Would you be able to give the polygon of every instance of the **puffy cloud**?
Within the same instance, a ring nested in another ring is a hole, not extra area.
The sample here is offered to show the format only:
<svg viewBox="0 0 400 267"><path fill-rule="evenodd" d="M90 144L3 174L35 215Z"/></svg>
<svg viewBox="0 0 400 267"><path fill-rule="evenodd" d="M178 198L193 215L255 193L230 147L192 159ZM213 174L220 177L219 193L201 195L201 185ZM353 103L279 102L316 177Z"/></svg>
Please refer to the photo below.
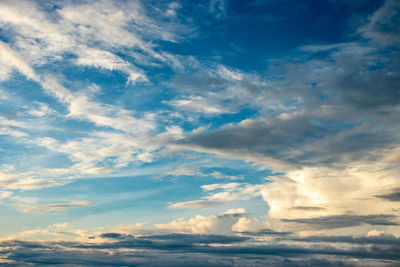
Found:
<svg viewBox="0 0 400 267"><path fill-rule="evenodd" d="M280 218L292 218L304 216L305 213L311 216L317 216L335 214L342 214L351 211L357 214L380 213L392 213L392 209L398 206L391 202L383 199L380 201L375 197L378 192L385 192L388 188L392 188L396 186L398 180L395 174L397 169L393 164L382 161L373 164L365 163L358 163L350 164L345 168L338 170L337 168L319 167L305 168L301 170L289 172L283 177L274 177L272 183L265 185L261 191L264 199L269 203L270 209L270 216Z"/></svg>
<svg viewBox="0 0 400 267"><path fill-rule="evenodd" d="M168 223L155 225L156 229L161 229L179 233L213 234L231 234L235 231L250 231L256 228L257 229L263 224L257 219L250 216L246 214L244 209L239 208L235 209L229 210L221 214L208 216L197 215L194 217L187 220L183 219L174 220ZM239 220L242 218L246 218L248 219Z"/></svg>

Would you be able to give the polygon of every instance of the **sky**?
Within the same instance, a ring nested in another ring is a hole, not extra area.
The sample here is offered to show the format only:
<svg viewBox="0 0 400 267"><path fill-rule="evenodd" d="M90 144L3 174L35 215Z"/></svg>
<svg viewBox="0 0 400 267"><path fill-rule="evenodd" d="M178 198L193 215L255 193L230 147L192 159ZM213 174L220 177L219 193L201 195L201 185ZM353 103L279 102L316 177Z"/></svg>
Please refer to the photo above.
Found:
<svg viewBox="0 0 400 267"><path fill-rule="evenodd" d="M400 2L395 0L308 0L112 1L0 0L0 265L5 266L228 266L399 266L400 260Z"/></svg>

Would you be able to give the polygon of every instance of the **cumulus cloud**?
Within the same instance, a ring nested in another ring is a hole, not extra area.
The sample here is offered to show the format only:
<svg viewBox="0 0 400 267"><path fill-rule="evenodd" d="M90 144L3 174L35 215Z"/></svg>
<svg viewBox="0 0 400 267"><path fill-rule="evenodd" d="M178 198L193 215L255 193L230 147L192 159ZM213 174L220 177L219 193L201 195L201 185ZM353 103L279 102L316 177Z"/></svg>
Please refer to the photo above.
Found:
<svg viewBox="0 0 400 267"><path fill-rule="evenodd" d="M218 215L205 216L197 215L194 217L187 220L183 219L174 220L168 223L155 225L156 229L167 230L171 232L183 233L210 234L231 234L236 231L252 231L255 229L264 228L265 224L261 222L258 219L246 214L245 209L240 208L236 209L232 209Z"/></svg>

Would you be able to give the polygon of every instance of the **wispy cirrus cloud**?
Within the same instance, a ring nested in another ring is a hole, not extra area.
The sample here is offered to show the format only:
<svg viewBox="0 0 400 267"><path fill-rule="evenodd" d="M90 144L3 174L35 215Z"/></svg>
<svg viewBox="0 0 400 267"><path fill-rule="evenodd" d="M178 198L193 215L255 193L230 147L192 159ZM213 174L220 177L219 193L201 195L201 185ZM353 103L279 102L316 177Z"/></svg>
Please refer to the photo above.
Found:
<svg viewBox="0 0 400 267"><path fill-rule="evenodd" d="M65 203L50 203L46 204L28 205L22 205L18 208L23 212L30 213L51 212L55 212L63 209L77 207L85 207L90 206L93 204L87 201L73 201L75 202Z"/></svg>

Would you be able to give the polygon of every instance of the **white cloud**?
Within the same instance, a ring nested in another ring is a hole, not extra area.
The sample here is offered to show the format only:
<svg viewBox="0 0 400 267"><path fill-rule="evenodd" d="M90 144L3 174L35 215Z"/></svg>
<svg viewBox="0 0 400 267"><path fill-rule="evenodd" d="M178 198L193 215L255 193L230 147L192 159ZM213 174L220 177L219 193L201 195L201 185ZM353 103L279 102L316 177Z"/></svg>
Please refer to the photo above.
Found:
<svg viewBox="0 0 400 267"><path fill-rule="evenodd" d="M3 171L0 171L0 186L4 188L12 189L29 190L41 189L42 188L67 184L69 181L65 177L73 171L66 169L44 169L36 172L32 171L31 172L15 173L11 173ZM45 176L47 178L41 178ZM65 178L59 178L63 176Z"/></svg>
<svg viewBox="0 0 400 267"><path fill-rule="evenodd" d="M378 230L374 229L372 230L367 233L368 238L369 237L384 235L385 231L384 233L384 230Z"/></svg>
<svg viewBox="0 0 400 267"><path fill-rule="evenodd" d="M77 93L73 93L58 82L56 78L48 75L42 83L43 88L49 93L55 97L68 108L69 112L68 116L72 118L88 120L99 126L105 126L129 133L145 133L155 128L155 125L151 114L149 114L143 119L138 119L133 116L132 112L117 106L108 104L104 104L91 99L91 95L82 91Z"/></svg>
<svg viewBox="0 0 400 267"><path fill-rule="evenodd" d="M219 183L217 184L213 184L205 185L201 186L202 189L206 191L210 191L218 189L222 189L232 191L236 189L240 186L240 183Z"/></svg>
<svg viewBox="0 0 400 267"><path fill-rule="evenodd" d="M119 71L126 73L128 82L147 81L147 77L142 70L128 59L124 60L116 54L127 48L136 49L137 61L139 63L144 56L148 62L161 63L176 67L181 65L177 57L169 53L156 51L156 41L161 40L176 42L182 32L187 32L188 29L174 20L162 21L162 16L156 20L147 15L148 11L141 2L135 1L120 2L116 3L107 1L72 3L64 2L55 9L51 11L32 1L1 1L0 6L0 23L6 31L14 36L11 44L13 51L4 43L0 43L0 60L3 61L4 67L0 68L0 78L4 80L9 78L9 74L12 68L16 68L30 79L39 80L29 65L37 66L64 60L80 65ZM171 3L169 10L177 10L178 6ZM71 55L75 55L76 60L67 59ZM135 60L135 53L128 53Z"/></svg>
<svg viewBox="0 0 400 267"><path fill-rule="evenodd" d="M21 211L25 213L32 213L49 212L53 212L68 208L75 207L83 207L92 206L92 203L91 203L87 201L72 201L74 202L66 203L60 203L40 204L21 205L17 208Z"/></svg>
<svg viewBox="0 0 400 267"><path fill-rule="evenodd" d="M21 57L6 44L0 41L0 81L9 79L10 72L14 69L20 72L28 78L38 82L39 78L35 73L28 63L24 61Z"/></svg>
<svg viewBox="0 0 400 267"><path fill-rule="evenodd" d="M11 119L10 119L0 116L0 135L7 135L19 138L28 136L28 134L27 133L22 131L23 128L24 130L29 126L24 122L19 121Z"/></svg>
<svg viewBox="0 0 400 267"><path fill-rule="evenodd" d="M223 179L238 180L242 180L245 178L241 176L229 175L228 175L218 171L208 172L209 173L203 172L201 171L199 167L190 167L190 164L183 164L178 166L175 170L167 172L166 175L179 176L185 176L206 177L213 177L217 179Z"/></svg>
<svg viewBox="0 0 400 267"><path fill-rule="evenodd" d="M242 200L246 200L254 198L260 195L260 189L263 187L260 185L254 185L243 183L244 184L232 183L224 184L202 185L202 189L206 191L212 191L218 189L222 189L222 192L217 192L211 193L203 198L210 200L221 200L225 201Z"/></svg>
<svg viewBox="0 0 400 267"><path fill-rule="evenodd" d="M397 214L400 209L400 203L395 201L379 197L389 193L394 189L398 187L398 179L397 174L399 170L395 163L382 157L379 161L371 162L365 161L348 163L346 167L337 168L335 167L306 167L300 170L290 171L284 176L271 177L272 183L265 184L261 190L261 194L270 207L268 215L272 221L276 222L276 227L289 227L278 222L282 219L316 218L326 216L332 216L348 214L358 215L381 214Z"/></svg>
<svg viewBox="0 0 400 267"><path fill-rule="evenodd" d="M224 107L223 107L217 102L212 100L212 98L205 97L199 96L190 96L184 99L175 99L170 101L166 101L164 102L174 107L179 110L181 110L193 112L198 112L208 114L216 114L231 113L231 111L230 111Z"/></svg>
<svg viewBox="0 0 400 267"><path fill-rule="evenodd" d="M13 193L9 191L1 191L0 194L0 202L2 199L6 199L11 197Z"/></svg>
<svg viewBox="0 0 400 267"><path fill-rule="evenodd" d="M26 112L30 115L37 117L42 117L50 115L55 113L55 111L49 107L46 103L45 103L38 102L34 104L36 104L37 108L32 107Z"/></svg>
<svg viewBox="0 0 400 267"><path fill-rule="evenodd" d="M260 226L259 221L252 217L246 214L244 209L239 208L237 209L229 210L224 213L217 215L213 215L207 216L197 215L194 217L186 220L182 218L177 220L174 220L168 223L162 224L156 224L155 227L156 229L167 230L171 232L182 233L205 234L223 234L232 235L236 231L249 231L249 230ZM240 221L241 218L248 218L252 222L258 222L254 225L251 225L245 220Z"/></svg>
<svg viewBox="0 0 400 267"><path fill-rule="evenodd" d="M10 128L11 127L6 127L2 126L1 128L0 126L0 135L7 135L19 138L28 136L28 134L24 132Z"/></svg>
<svg viewBox="0 0 400 267"><path fill-rule="evenodd" d="M232 226L232 230L235 232L256 232L266 228L267 224L254 217L246 216L248 217L243 217L239 218L238 222Z"/></svg>
<svg viewBox="0 0 400 267"><path fill-rule="evenodd" d="M224 204L226 203L222 201L198 200L194 200L196 201L188 201L175 203L169 206L172 209L199 209L210 208Z"/></svg>
<svg viewBox="0 0 400 267"><path fill-rule="evenodd" d="M146 76L143 71L139 70L129 63L114 54L107 51L95 49L87 48L83 48L78 53L78 57L75 63L78 65L87 66L91 66L99 68L110 70L118 70L124 72L128 74L128 82L134 83L137 81L146 81L148 80Z"/></svg>
<svg viewBox="0 0 400 267"><path fill-rule="evenodd" d="M64 222L65 223L58 223L49 225L45 227L39 227L32 229L26 230L13 234L9 235L8 237L2 240L16 240L14 239L23 240L32 240L47 241L51 240L56 241L56 240L69 241L91 241L88 237L94 234L86 230L76 228L72 225Z"/></svg>

